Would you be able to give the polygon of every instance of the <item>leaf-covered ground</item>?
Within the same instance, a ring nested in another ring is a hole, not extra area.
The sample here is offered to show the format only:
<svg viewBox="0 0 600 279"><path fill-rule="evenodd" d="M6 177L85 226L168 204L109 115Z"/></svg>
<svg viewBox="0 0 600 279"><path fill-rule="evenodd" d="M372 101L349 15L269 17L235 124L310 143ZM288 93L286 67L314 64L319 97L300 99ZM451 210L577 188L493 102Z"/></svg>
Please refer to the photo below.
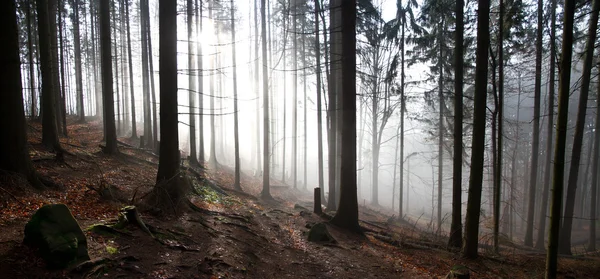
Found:
<svg viewBox="0 0 600 279"><path fill-rule="evenodd" d="M311 225L327 221L328 216L312 215L311 194L305 190L277 187L273 189L274 201L264 201L257 198L262 186L261 178L243 175L242 180L243 193L232 190L233 178L230 168L222 166L215 170L196 169L206 181L192 180L197 192L189 197L198 208L176 216L155 217L148 212L140 212L153 236L132 225L113 231L87 231L89 253L94 262L78 269L48 270L34 252L21 244L25 222L41 205L52 203L66 203L83 229L96 224L110 224L115 222L120 208L138 201L153 188L157 166L157 157L147 150L138 149L139 142L121 137L120 155L112 157L99 153L102 136L100 123L92 121L86 124L69 124L69 138L60 138L67 152L63 160L56 160L54 154L49 153L40 145L41 129L39 123L29 123L29 134L32 158L38 172L60 184L64 188L41 191L34 191L18 177L0 172L0 277L7 278L294 278L437 278L445 276L454 265L468 266L473 278L543 278L544 254L507 246L499 256L481 249L483 256L476 260L465 260L445 249L445 239L423 231L416 220L398 223L385 214L386 210L361 207L361 224L365 230L365 235L350 234L333 226L327 225L337 243L315 244L305 239ZM560 276L566 278L596 278L600 271L600 258L597 254L583 257L561 258L559 262Z"/></svg>

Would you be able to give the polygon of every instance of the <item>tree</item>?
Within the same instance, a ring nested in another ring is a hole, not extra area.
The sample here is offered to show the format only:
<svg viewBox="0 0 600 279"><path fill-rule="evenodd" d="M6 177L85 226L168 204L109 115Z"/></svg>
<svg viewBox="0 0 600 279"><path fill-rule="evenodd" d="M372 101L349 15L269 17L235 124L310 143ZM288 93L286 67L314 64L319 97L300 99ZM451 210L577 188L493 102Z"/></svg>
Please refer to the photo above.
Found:
<svg viewBox="0 0 600 279"><path fill-rule="evenodd" d="M488 56L489 38L489 15L490 5L489 0L483 0L478 2L477 19L478 17L477 28L476 74L475 81L474 112L473 119L473 133L470 177L465 226L465 236L462 251L463 258L475 258L478 256L479 226L483 172L485 145L486 105L487 87Z"/></svg>
<svg viewBox="0 0 600 279"><path fill-rule="evenodd" d="M268 90L269 86L267 57L266 24L266 0L261 0L261 33L262 47L263 81L263 156L263 188L260 196L264 199L272 199L270 192L270 145L269 112L269 105Z"/></svg>
<svg viewBox="0 0 600 279"><path fill-rule="evenodd" d="M204 139L204 118L203 113L204 97L204 81L202 69L203 69L203 54L202 43L198 42L197 45L197 59L198 90L201 94L199 96L199 101L198 105L199 109L199 119L198 123L199 137L199 155L198 155L200 162L205 162ZM196 12L197 34L202 34L203 30L202 19L202 3L198 4L198 0L196 0L195 5L197 10Z"/></svg>
<svg viewBox="0 0 600 279"><path fill-rule="evenodd" d="M31 117L34 118L36 117L37 103L37 99L35 91L35 81L34 74L35 66L33 56L34 49L33 46L33 33L32 28L33 16L31 11L31 7L34 1L29 1L25 3L26 14L27 36L28 62L30 63L29 68L29 77L31 97Z"/></svg>
<svg viewBox="0 0 600 279"><path fill-rule="evenodd" d="M132 122L131 124L132 132L131 139L137 139L137 123L136 119L135 98L134 85L132 56L131 41L130 23L129 16L129 0L124 0L125 4L126 29L127 42L128 62L129 71L130 87L131 117Z"/></svg>
<svg viewBox="0 0 600 279"><path fill-rule="evenodd" d="M595 120L594 143L592 162L592 176L590 196L590 213L589 238L588 251L596 251L596 223L597 213L596 215L598 198L597 199L598 183L598 169L600 153L600 101L596 100L596 116ZM597 96L600 96L600 85L597 88Z"/></svg>
<svg viewBox="0 0 600 279"><path fill-rule="evenodd" d="M322 118L321 75L321 55L320 53L321 49L319 35L319 9L321 5L318 0L315 0L315 47L316 69L316 80L317 102L317 126L318 164L318 187L320 188L321 200L323 203L325 200L324 192L323 157L323 146L322 123Z"/></svg>
<svg viewBox="0 0 600 279"><path fill-rule="evenodd" d="M12 135L0 137L0 169L17 173L25 177L31 185L37 188L42 188L43 186L30 160L27 140L26 125L23 102L20 67L18 34L16 10L16 5L14 0L2 1L0 8L0 38L3 42L0 46L0 62L2 66L0 70L2 77L0 82L0 128L4 131L9 131Z"/></svg>
<svg viewBox="0 0 600 279"><path fill-rule="evenodd" d="M462 149L463 117L462 113L463 107L463 64L464 10L464 0L457 0L455 9L456 11L456 35L454 60L455 74L455 82L454 109L455 113L454 126L454 142L453 175L452 216L450 234L448 246L452 248L459 248L462 240L462 223L461 219L462 205Z"/></svg>
<svg viewBox="0 0 600 279"><path fill-rule="evenodd" d="M568 119L568 113L571 71L565 69L571 69L573 44L573 32L575 5L575 1L565 0L564 5L563 30L563 38L559 68L559 78L558 101L558 108L556 132L556 143L555 147L553 177L552 194L550 216L550 222L548 246L546 257L546 264L545 277L549 279L556 278L558 246L559 242L559 234L563 193L566 138Z"/></svg>
<svg viewBox="0 0 600 279"><path fill-rule="evenodd" d="M149 19L145 18L149 15L145 12L148 8L147 0L140 0L140 11L139 15L140 19L141 39L142 80L143 100L143 123L144 129L143 142L141 139L140 145L147 147L152 147L153 142L152 135L152 122L150 100L150 90L149 71L148 38L147 26Z"/></svg>
<svg viewBox="0 0 600 279"><path fill-rule="evenodd" d="M341 61L341 55L339 49L340 43L339 39L341 24L339 20L340 16L340 0L331 0L329 9L330 13L329 40L330 43L329 52L331 56L328 62L326 57L326 64L328 63L329 70L328 87L328 97L329 101L327 113L329 125L328 130L328 187L329 193L327 206L327 210L336 210L338 204L337 199L338 194L336 188L338 180L337 171L337 134L336 129L338 126L338 120L337 113L341 108L338 104L337 100L338 92L336 87L339 83L339 61Z"/></svg>
<svg viewBox="0 0 600 279"><path fill-rule="evenodd" d="M553 139L552 138L554 126L554 102L555 80L555 67L556 47L555 43L556 33L556 0L551 0L551 11L550 58L550 71L548 99L547 134L546 154L545 167L544 182L543 186L539 219L538 233L535 248L540 250L544 249L545 245L546 221L547 217L548 200L550 184L551 172L552 148Z"/></svg>
<svg viewBox="0 0 600 279"><path fill-rule="evenodd" d="M589 20L588 37L584 57L584 61L582 77L582 82L580 92L577 117L575 130L573 138L573 144L572 155L568 180L562 227L560 232L561 238L559 244L559 252L562 254L571 254L571 235L577 185L577 181L579 176L579 170L584 133L586 112L588 99L592 68L592 61L596 40L596 36L600 6L600 0L593 0L592 9ZM563 69L571 69L569 68L560 68Z"/></svg>
<svg viewBox="0 0 600 279"><path fill-rule="evenodd" d="M297 61L298 61L297 55L298 51L298 39L297 32L298 34L297 21L297 0L291 0L293 4L291 5L292 19L292 33L293 51L292 55L293 71L293 78L292 85L293 89L292 108L292 159L291 163L292 173L292 183L295 190L297 187L297 129L298 114L297 110L298 102L298 65Z"/></svg>
<svg viewBox="0 0 600 279"><path fill-rule="evenodd" d="M80 38L79 17L79 4L80 4L78 0L72 0L71 5L73 8L73 35L74 45L75 67L77 98L77 109L79 117L79 122L85 122L84 100L83 95L82 69L81 54Z"/></svg>
<svg viewBox="0 0 600 279"><path fill-rule="evenodd" d="M533 230L536 190L537 186L539 143L539 135L541 87L541 65L543 48L542 50L543 16L543 0L538 0L537 24L536 47L536 68L534 94L533 134L531 163L530 172L529 184L527 220L524 244L527 246L533 246Z"/></svg>
<svg viewBox="0 0 600 279"><path fill-rule="evenodd" d="M103 102L103 109L106 145L103 151L107 154L115 154L118 152L117 147L117 141L114 110L113 83L112 64L111 43L110 10L109 0L100 0L100 29L101 51L102 86Z"/></svg>
<svg viewBox="0 0 600 279"><path fill-rule="evenodd" d="M340 201L336 213L331 222L336 225L349 230L359 232L360 228L358 221L358 209L356 171L357 171L356 164L356 0L341 1L339 8L342 25L341 39L342 43L342 54L344 58L341 62L342 67L341 71L345 81L342 88L343 96L341 99L343 103L342 117L343 117L342 143L341 154L342 158L341 163L340 186Z"/></svg>
<svg viewBox="0 0 600 279"><path fill-rule="evenodd" d="M192 0L187 0L187 21L188 43L188 67L189 87L188 96L189 104L188 102L190 138L189 140L190 148L190 163L193 165L198 165L196 142L196 107L195 101L197 92L195 83L196 77L192 74L193 72L195 59L194 58L194 46L192 41L193 31L194 8Z"/></svg>
<svg viewBox="0 0 600 279"><path fill-rule="evenodd" d="M238 190L242 190L240 183L240 166L239 143L239 134L238 103L237 80L236 46L235 23L234 2L235 1L231 0L230 4L231 6L231 20L232 52L233 74L233 80L234 114L234 145L235 173L234 188Z"/></svg>
<svg viewBox="0 0 600 279"><path fill-rule="evenodd" d="M52 64L57 63L56 59L53 59L51 43L50 22L48 10L48 1L41 0L37 0L36 4L37 8L39 41L40 59L40 64L42 79L42 96L41 105L43 113L42 118L42 143L49 149L56 151L62 151L58 137L58 131L56 115L55 102L56 93L54 83L55 83Z"/></svg>
<svg viewBox="0 0 600 279"><path fill-rule="evenodd" d="M159 166L157 176L157 185L175 177L179 171L180 152L179 154L177 99L177 36L177 10L176 2L167 0L159 0L159 50L160 62L159 66L160 76L160 94L161 136Z"/></svg>

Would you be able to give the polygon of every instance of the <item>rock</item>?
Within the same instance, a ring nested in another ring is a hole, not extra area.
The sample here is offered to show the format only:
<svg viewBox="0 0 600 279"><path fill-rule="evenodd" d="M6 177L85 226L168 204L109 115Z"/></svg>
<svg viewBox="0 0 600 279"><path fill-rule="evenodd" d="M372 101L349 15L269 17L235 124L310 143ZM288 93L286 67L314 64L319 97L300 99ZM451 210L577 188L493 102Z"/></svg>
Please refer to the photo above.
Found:
<svg viewBox="0 0 600 279"><path fill-rule="evenodd" d="M308 234L308 240L312 242L328 242L335 243L336 241L331 235L328 231L326 225L323 223L318 223L316 224L310 228L310 230Z"/></svg>
<svg viewBox="0 0 600 279"><path fill-rule="evenodd" d="M26 224L24 234L24 244L38 250L41 256L50 268L64 268L70 265L89 260L86 238L77 222L66 205L62 204L54 204L41 207L32 217L30 221Z"/></svg>
<svg viewBox="0 0 600 279"><path fill-rule="evenodd" d="M448 274L445 278L448 279L469 279L470 277L470 271L466 266L458 265L454 265Z"/></svg>

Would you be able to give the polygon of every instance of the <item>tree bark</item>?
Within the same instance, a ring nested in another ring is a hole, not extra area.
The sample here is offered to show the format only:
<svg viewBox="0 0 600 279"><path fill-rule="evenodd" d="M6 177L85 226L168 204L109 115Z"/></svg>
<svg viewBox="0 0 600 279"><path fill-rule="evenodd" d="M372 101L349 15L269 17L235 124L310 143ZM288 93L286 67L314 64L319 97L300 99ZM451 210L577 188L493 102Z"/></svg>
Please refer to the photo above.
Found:
<svg viewBox="0 0 600 279"><path fill-rule="evenodd" d="M565 148L568 119L568 113L571 71L569 70L563 70L559 72L558 107L556 134L556 144L555 148L554 161L552 195L550 215L550 222L548 248L546 256L546 264L545 277L549 279L553 279L557 277L557 259L559 240L559 232L560 226L563 195L565 155ZM563 40L561 54L561 59L559 69L571 69L571 65L573 44L573 32L575 5L575 1L565 0L564 7L563 32Z"/></svg>
<svg viewBox="0 0 600 279"><path fill-rule="evenodd" d="M464 0L457 0L455 8L456 12L456 39L454 53L455 82L454 87L454 111L455 113L454 118L453 175L452 210L452 216L450 234L448 246L452 248L460 248L462 240L462 222L461 218L462 206L462 177L463 129L463 87L464 55L463 51L464 31Z"/></svg>
<svg viewBox="0 0 600 279"><path fill-rule="evenodd" d="M131 123L132 134L131 137L133 139L137 139L137 127L136 112L135 97L134 86L133 67L132 56L130 27L129 10L129 1L125 0L125 6L126 28L127 42L128 62L130 83L130 87Z"/></svg>
<svg viewBox="0 0 600 279"><path fill-rule="evenodd" d="M318 186L320 189L320 201L323 202L325 201L324 190L324 177L323 170L324 172L323 159L323 146L322 115L322 111L321 70L321 47L319 33L319 12L320 5L319 0L315 0L315 47L316 69L316 80L317 102L317 125L318 165ZM321 209L321 205L319 203L319 210Z"/></svg>
<svg viewBox="0 0 600 279"><path fill-rule="evenodd" d="M237 73L236 51L235 12L234 1L232 0L230 1L231 9L231 20L232 50L233 76L234 115L234 163L235 169L234 188L238 190L242 190L240 182L240 166L239 143L239 121L238 108Z"/></svg>
<svg viewBox="0 0 600 279"><path fill-rule="evenodd" d="M343 88L342 107L343 125L342 136L340 186L340 201L338 209L331 222L332 223L345 229L356 232L360 232L360 227L358 223L358 209L356 175L356 0L341 1L339 8L342 25L341 37L342 47L342 54L344 58L341 62L341 73L345 80Z"/></svg>
<svg viewBox="0 0 600 279"><path fill-rule="evenodd" d="M524 241L524 245L533 247L533 231L534 217L537 180L538 171L539 137L539 128L541 89L541 65L542 55L543 11L543 0L538 0L538 10L537 19L538 23L537 27L536 46L536 69L534 95L534 106L532 144L532 150L529 186L527 221Z"/></svg>
<svg viewBox="0 0 600 279"><path fill-rule="evenodd" d="M114 107L113 86L112 64L111 43L110 9L109 0L100 0L100 22L101 54L102 58L101 62L102 74L103 111L105 122L105 135L106 145L104 149L104 153L113 155L117 153L117 139L115 123Z"/></svg>
<svg viewBox="0 0 600 279"><path fill-rule="evenodd" d="M478 249L479 223L481 200L483 172L485 144L486 107L488 59L489 33L489 0L478 1L478 8L476 64L475 89L473 123L473 134L471 164L466 218L465 227L465 236L462 251L463 258L476 258L478 255Z"/></svg>
<svg viewBox="0 0 600 279"><path fill-rule="evenodd" d="M195 82L196 78L193 73L195 72L194 46L192 40L193 36L194 4L192 0L187 0L187 21L188 43L188 79L189 87L188 94L189 130L190 136L189 140L190 148L190 164L194 165L198 165L196 139L196 103L195 105L197 91Z"/></svg>
<svg viewBox="0 0 600 279"><path fill-rule="evenodd" d="M270 192L270 139L269 116L269 105L268 90L269 86L268 75L267 52L266 31L266 0L261 0L261 30L263 75L263 126L264 124L263 133L263 188L260 196L264 199L272 199Z"/></svg>
<svg viewBox="0 0 600 279"><path fill-rule="evenodd" d="M17 22L16 4L14 0L5 0L0 6L0 37L3 38L3 42L0 46L0 73L2 77L0 80L0 128L3 131L10 131L11 135L5 135L0 138L0 169L17 173L25 177L32 186L39 188L43 186L39 180L38 176L30 160L29 153L26 130L26 123L23 102L20 65L19 48L19 42ZM38 0L38 10L43 7Z"/></svg>

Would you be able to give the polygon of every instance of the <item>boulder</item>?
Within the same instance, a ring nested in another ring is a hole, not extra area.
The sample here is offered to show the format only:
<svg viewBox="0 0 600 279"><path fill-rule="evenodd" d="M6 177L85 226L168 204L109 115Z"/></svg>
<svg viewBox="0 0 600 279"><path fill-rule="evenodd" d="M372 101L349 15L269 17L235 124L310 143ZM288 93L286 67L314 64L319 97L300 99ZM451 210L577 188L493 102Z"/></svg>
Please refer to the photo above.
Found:
<svg viewBox="0 0 600 279"><path fill-rule="evenodd" d="M316 224L310 228L310 230L308 234L308 240L312 242L328 242L333 243L337 242L335 240L327 230L327 226L323 223L318 223Z"/></svg>
<svg viewBox="0 0 600 279"><path fill-rule="evenodd" d="M26 224L24 234L24 244L37 250L46 262L49 268L64 268L70 265L85 261L90 259L88 254L86 238L77 222L66 205L62 204L54 204L41 207L32 217L30 221Z"/></svg>

